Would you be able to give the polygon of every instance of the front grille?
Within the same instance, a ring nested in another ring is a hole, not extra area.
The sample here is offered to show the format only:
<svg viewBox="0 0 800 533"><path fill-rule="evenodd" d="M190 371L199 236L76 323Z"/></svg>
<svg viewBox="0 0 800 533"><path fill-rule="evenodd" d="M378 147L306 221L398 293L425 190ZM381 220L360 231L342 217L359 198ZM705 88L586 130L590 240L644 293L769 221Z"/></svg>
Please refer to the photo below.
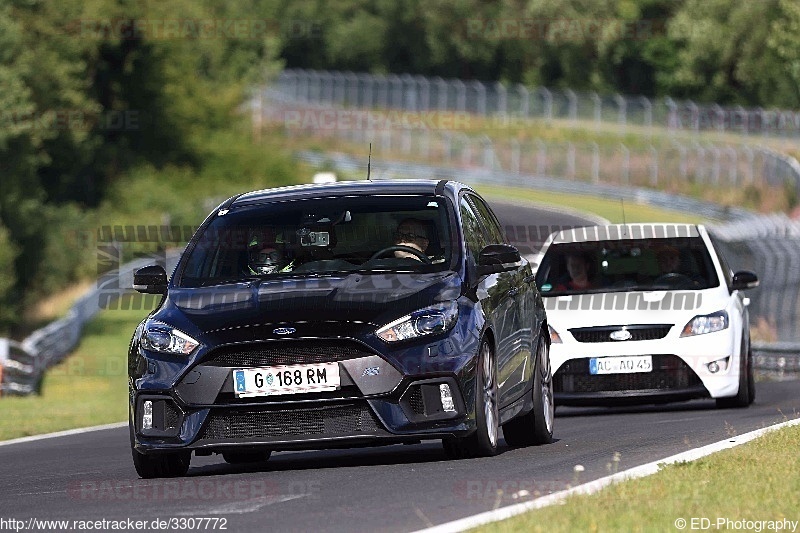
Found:
<svg viewBox="0 0 800 533"><path fill-rule="evenodd" d="M367 405L362 403L353 403L344 405L273 411L258 409L217 409L210 414L200 439L213 440L250 439L290 439L294 437L313 437L326 438L365 435L375 435L382 432L380 425Z"/></svg>
<svg viewBox="0 0 800 533"><path fill-rule="evenodd" d="M351 341L329 340L281 340L226 346L213 350L202 363L215 366L240 367L255 367L292 364L336 362L356 358L375 355L360 344Z"/></svg>
<svg viewBox="0 0 800 533"><path fill-rule="evenodd" d="M678 390L692 388L703 384L700 379L691 368L678 357L673 355L652 355L653 371L644 373L591 375L589 371L589 358L574 359L567 362L557 371L553 378L554 392L561 393L587 393L629 391L660 390Z"/></svg>
<svg viewBox="0 0 800 533"><path fill-rule="evenodd" d="M164 427L166 430L178 428L180 423L182 414L179 409L174 402L170 401L164 401Z"/></svg>
<svg viewBox="0 0 800 533"><path fill-rule="evenodd" d="M596 327L580 328L573 328L568 330L578 342L587 343L612 342L622 342L611 339L611 333L622 330L624 328L631 334L631 338L626 340L631 341L653 340L665 338L673 326L669 324L656 324L652 325L607 326Z"/></svg>
<svg viewBox="0 0 800 533"><path fill-rule="evenodd" d="M425 413L422 393L421 386L417 385L411 387L409 392L408 399L409 404L414 412L421 415Z"/></svg>

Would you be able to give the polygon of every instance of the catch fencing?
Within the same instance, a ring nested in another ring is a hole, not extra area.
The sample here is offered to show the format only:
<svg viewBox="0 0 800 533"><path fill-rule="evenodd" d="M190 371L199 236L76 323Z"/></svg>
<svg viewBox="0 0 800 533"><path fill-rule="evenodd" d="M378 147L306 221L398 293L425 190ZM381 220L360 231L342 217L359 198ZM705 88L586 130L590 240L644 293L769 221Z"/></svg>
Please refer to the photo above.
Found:
<svg viewBox="0 0 800 533"><path fill-rule="evenodd" d="M309 91L308 87L326 77L316 71L285 71L274 85L259 91L253 101L254 125L259 131L264 123L281 124L287 135L313 135L317 137L335 137L360 146L373 142L383 156L465 168L477 167L543 176L557 176L581 181L685 190L700 186L718 190L753 186L777 189L776 195L791 191L795 198L800 197L800 166L797 161L762 144L756 144L757 138L746 138L747 142L712 142L705 137L600 136L599 142L562 141L533 137L536 128L517 122L518 117L498 111L492 116L487 109L466 108L469 115L457 116L397 115L391 111L393 107L401 107L405 113L424 113L431 100L424 105L403 105L408 101L416 101L417 96L370 99L333 97L340 90ZM474 122L475 112L491 117L488 121ZM348 74L326 73L333 80L347 79ZM352 75L376 83L380 76ZM388 85L394 92L410 85ZM525 134L522 139L516 138L521 130Z"/></svg>
<svg viewBox="0 0 800 533"><path fill-rule="evenodd" d="M563 120L573 123L583 121L600 126L610 126L622 133L657 127L673 131L730 133L757 137L800 138L800 111L769 109L696 103L690 100L683 100L614 94L602 95L595 92L579 92L568 89L559 90L542 87L529 87L519 84L488 83L405 74L399 75L289 69L282 72L276 83L277 89L299 100L329 106L392 109L408 111L453 111L485 116L510 116L548 120Z"/></svg>

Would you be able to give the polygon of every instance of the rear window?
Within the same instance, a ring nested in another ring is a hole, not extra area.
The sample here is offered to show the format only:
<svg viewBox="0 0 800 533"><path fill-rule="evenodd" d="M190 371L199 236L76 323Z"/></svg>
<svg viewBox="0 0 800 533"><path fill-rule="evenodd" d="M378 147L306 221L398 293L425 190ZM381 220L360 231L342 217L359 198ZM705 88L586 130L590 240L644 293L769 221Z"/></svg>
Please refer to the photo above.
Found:
<svg viewBox="0 0 800 533"><path fill-rule="evenodd" d="M718 286L719 280L704 242L699 236L663 239L619 240L557 244L549 247L537 271L536 279L543 296L605 292L670 290L690 290L705 289Z"/></svg>

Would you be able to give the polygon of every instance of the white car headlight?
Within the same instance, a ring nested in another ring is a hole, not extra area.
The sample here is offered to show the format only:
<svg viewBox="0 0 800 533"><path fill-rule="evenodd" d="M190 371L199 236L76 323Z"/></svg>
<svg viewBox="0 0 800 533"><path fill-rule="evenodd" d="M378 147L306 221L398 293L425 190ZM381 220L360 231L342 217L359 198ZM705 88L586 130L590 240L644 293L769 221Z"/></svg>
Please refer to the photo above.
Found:
<svg viewBox="0 0 800 533"><path fill-rule="evenodd" d="M724 330L729 326L729 318L727 312L723 310L707 315L696 316L685 325L680 336L685 337L704 334Z"/></svg>
<svg viewBox="0 0 800 533"><path fill-rule="evenodd" d="M395 342L448 331L455 323L458 317L458 305L454 300L421 309L392 322L376 330L376 335L386 342Z"/></svg>
<svg viewBox="0 0 800 533"><path fill-rule="evenodd" d="M152 322L145 326L141 339L141 344L145 349L153 351L174 354L189 355L200 343L181 331L162 323Z"/></svg>

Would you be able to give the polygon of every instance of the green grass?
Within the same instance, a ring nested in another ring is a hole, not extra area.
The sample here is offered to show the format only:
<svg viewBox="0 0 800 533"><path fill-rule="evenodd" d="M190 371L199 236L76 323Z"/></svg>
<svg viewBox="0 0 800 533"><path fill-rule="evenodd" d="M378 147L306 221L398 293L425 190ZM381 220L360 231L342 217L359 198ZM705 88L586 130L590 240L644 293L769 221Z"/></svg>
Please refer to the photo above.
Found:
<svg viewBox="0 0 800 533"><path fill-rule="evenodd" d="M8 396L0 398L0 441L20 437L127 420L127 348L135 327L146 314L146 310L131 311L107 310L102 312L86 326L81 342L75 351L64 361L47 372L44 379L41 396Z"/></svg>
<svg viewBox="0 0 800 533"><path fill-rule="evenodd" d="M709 456L698 461L667 466L653 476L613 485L593 495L571 497L562 505L552 506L480 528L476 531L508 532L639 531L681 531L674 526L677 519L708 518L715 525L718 517L734 520L800 520L797 504L800 498L800 425L773 432L744 445ZM690 522L685 530L692 531ZM709 531L719 530L712 526Z"/></svg>
<svg viewBox="0 0 800 533"><path fill-rule="evenodd" d="M613 223L623 223L623 206L620 201L585 195L574 195L530 189L490 186L475 186L476 190L491 200L501 201L511 199L518 201L525 201L544 206L561 207L566 207L571 210L593 213L607 219ZM683 212L668 210L644 204L624 203L625 223L656 222L701 223L705 221Z"/></svg>

